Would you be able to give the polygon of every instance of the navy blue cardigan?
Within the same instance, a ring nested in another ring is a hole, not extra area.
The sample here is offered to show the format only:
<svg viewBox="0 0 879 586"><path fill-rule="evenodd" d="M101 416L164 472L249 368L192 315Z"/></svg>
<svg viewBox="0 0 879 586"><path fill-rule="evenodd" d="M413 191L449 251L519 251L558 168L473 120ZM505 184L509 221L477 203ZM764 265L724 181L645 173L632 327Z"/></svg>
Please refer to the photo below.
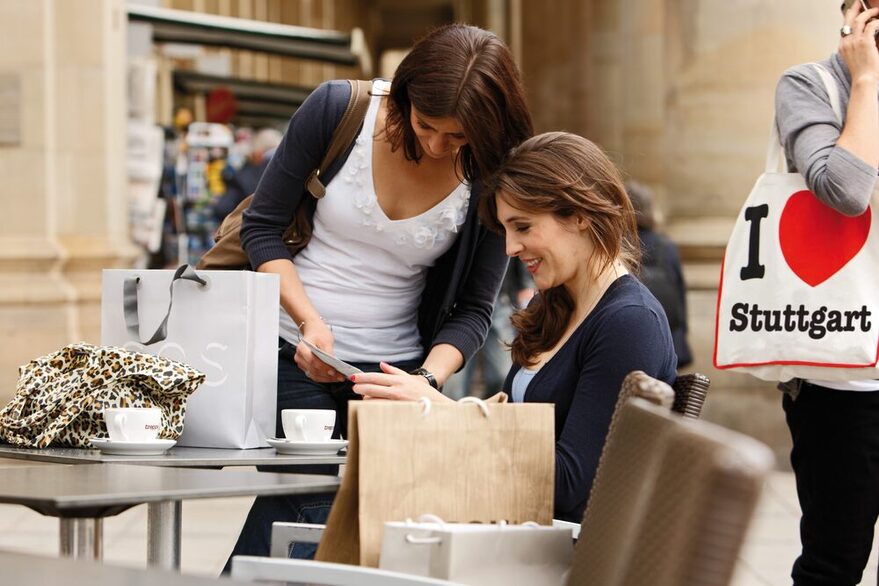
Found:
<svg viewBox="0 0 879 586"><path fill-rule="evenodd" d="M472 186L467 216L455 243L428 272L417 316L419 330L425 351L438 344L452 344L468 360L483 344L490 324L492 309L507 266L503 237L489 231L478 221L476 213L480 189L478 183ZM310 197L304 189L305 180L319 164L349 101L350 85L346 80L324 82L314 91L292 116L286 133L258 186L251 204L244 214L241 230L241 241L253 268L274 259L292 259L281 239L302 197ZM321 178L325 184L329 183L350 155L353 145L330 166Z"/></svg>
<svg viewBox="0 0 879 586"><path fill-rule="evenodd" d="M632 276L626 275L619 278L611 285L597 305L552 358L542 366L528 385L524 397L525 402L553 403L555 408L556 453L554 518L580 523L582 519L623 379L630 371L639 370L670 384L675 380L677 361L667 319L660 304L644 285ZM511 395L512 381L520 366L514 365L505 381L504 390Z"/></svg>

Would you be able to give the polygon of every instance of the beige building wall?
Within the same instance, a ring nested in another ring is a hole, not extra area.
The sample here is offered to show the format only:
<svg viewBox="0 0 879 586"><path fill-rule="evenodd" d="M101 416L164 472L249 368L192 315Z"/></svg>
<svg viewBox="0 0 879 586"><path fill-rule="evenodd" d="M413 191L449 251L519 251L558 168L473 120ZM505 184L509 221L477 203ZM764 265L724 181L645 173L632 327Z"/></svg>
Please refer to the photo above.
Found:
<svg viewBox="0 0 879 586"><path fill-rule="evenodd" d="M127 202L125 176L125 15L122 0L3 0L0 4L0 77L20 89L18 112L4 113L18 120L19 144L0 144L0 174L4 179L2 190L3 212L0 216L0 325L3 335L3 350L0 354L0 400L5 400L13 393L19 364L76 340L99 341L100 268L128 264L137 252L129 243L127 228Z"/></svg>

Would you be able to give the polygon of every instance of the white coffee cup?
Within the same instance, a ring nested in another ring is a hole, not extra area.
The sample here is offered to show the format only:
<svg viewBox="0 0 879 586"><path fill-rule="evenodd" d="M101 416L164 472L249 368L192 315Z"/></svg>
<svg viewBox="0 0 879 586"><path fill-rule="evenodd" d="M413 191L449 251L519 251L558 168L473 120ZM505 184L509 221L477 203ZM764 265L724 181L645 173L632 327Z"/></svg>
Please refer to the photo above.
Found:
<svg viewBox="0 0 879 586"><path fill-rule="evenodd" d="M336 415L335 410L307 409L285 409L281 411L282 425L287 440L315 442L331 440L334 428Z"/></svg>
<svg viewBox="0 0 879 586"><path fill-rule="evenodd" d="M103 413L104 419L111 441L147 442L156 440L161 430L162 422L162 411L158 408L104 408Z"/></svg>

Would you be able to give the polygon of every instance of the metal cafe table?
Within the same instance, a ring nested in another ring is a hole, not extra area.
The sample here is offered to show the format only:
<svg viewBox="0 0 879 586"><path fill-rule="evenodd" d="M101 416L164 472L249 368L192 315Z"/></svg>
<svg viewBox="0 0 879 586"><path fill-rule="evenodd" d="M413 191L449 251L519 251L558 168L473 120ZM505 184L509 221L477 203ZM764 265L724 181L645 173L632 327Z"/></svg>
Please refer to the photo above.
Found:
<svg viewBox="0 0 879 586"><path fill-rule="evenodd" d="M179 570L182 508L179 503L184 499L280 495L335 492L341 480L333 476L270 473L245 470L212 470L164 467L94 464L96 465L9 468L0 475L0 503L24 505L44 515L60 518L61 553L77 559L87 558L98 559L102 556L102 518L112 516L142 503L176 505L160 508L161 514L151 514L148 523L148 565Z"/></svg>
<svg viewBox="0 0 879 586"><path fill-rule="evenodd" d="M94 466L19 468L4 470L0 478L0 502L23 504L43 514L60 517L60 554L72 557L100 559L102 555L102 519L143 503L148 504L148 565L176 569L180 566L180 541L183 499L332 492L337 489L340 479L334 476L279 474L248 471L188 469L234 466L316 464L342 464L345 456L295 456L278 454L272 449L237 450L233 449L175 448L160 456L109 456L95 450L64 448L34 449L0 445L0 457L69 464L98 464Z"/></svg>
<svg viewBox="0 0 879 586"><path fill-rule="evenodd" d="M157 584L164 586L225 586L244 585L245 583L228 579L187 575L151 568L142 569L110 566L88 561L44 557L30 554L7 552L0 552L0 567L2 567L2 583L12 585L116 586L153 586Z"/></svg>
<svg viewBox="0 0 879 586"><path fill-rule="evenodd" d="M174 447L161 455L148 456L132 455L107 455L95 449L63 448L52 447L40 449L34 448L24 448L0 443L0 458L8 458L32 461L68 464L106 463L197 468L221 468L229 466L338 464L345 464L345 455L314 456L310 455L287 455L276 452L274 448L238 449Z"/></svg>

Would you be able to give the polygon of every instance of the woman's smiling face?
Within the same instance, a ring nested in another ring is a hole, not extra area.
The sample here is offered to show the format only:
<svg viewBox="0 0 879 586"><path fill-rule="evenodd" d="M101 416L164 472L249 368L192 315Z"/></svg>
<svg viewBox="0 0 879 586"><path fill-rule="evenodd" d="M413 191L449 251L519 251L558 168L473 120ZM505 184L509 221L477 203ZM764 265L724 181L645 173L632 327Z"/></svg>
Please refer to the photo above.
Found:
<svg viewBox="0 0 879 586"><path fill-rule="evenodd" d="M454 117L440 117L436 118L427 116L421 113L412 104L410 116L410 123L418 140L423 154L432 159L440 159L455 155L459 149L467 144L467 140L460 123Z"/></svg>
<svg viewBox="0 0 879 586"><path fill-rule="evenodd" d="M525 264L538 290L544 290L561 285L572 284L588 274L588 264L593 248L590 238L585 231L586 221L578 218L560 218L550 213L535 213L523 211L510 205L501 191L496 197L497 217L505 232L506 252L508 256L517 258Z"/></svg>

